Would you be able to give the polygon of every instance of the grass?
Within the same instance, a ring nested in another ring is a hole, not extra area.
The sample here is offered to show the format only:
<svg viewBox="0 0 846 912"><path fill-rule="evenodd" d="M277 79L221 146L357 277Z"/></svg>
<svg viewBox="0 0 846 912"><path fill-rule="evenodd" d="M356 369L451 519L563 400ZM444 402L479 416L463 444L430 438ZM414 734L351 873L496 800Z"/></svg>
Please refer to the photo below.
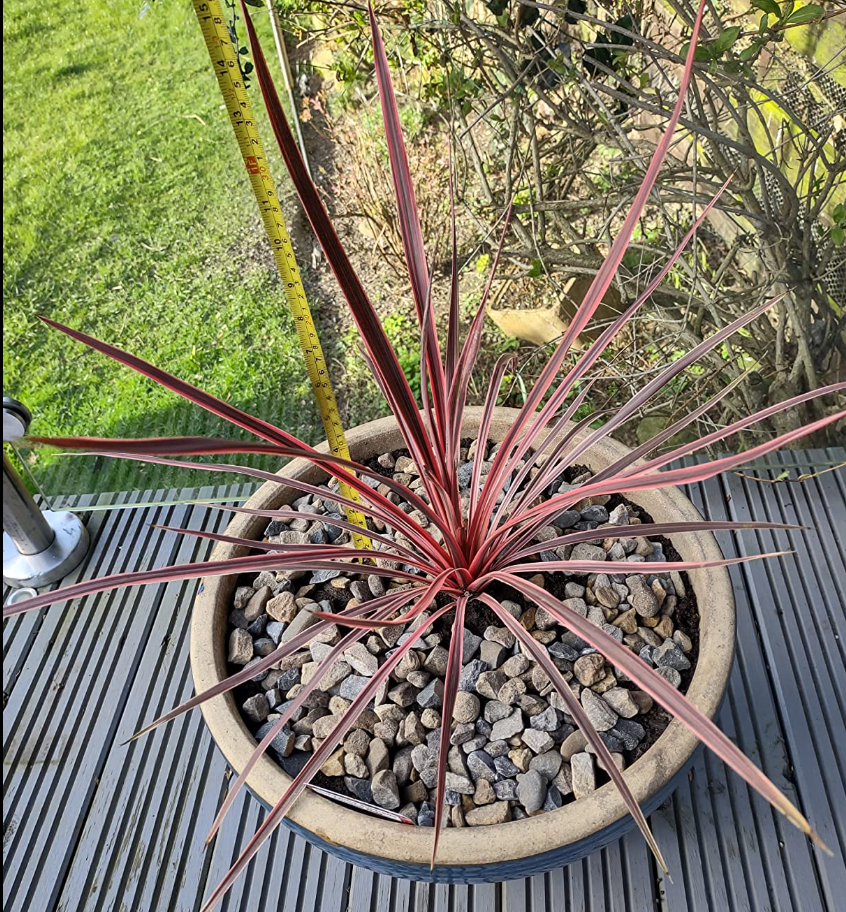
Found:
<svg viewBox="0 0 846 912"><path fill-rule="evenodd" d="M35 414L33 433L131 436L222 432L222 424L154 385L39 324L37 314L46 315L113 342L314 442L323 438L294 333L276 275L257 252L263 249L252 197L191 5L183 0L154 3L142 17L141 2L90 1L85 5L59 0L44 5L8 0L4 9L4 392L23 400ZM178 486L210 481L199 473L38 454L33 470L52 494Z"/></svg>

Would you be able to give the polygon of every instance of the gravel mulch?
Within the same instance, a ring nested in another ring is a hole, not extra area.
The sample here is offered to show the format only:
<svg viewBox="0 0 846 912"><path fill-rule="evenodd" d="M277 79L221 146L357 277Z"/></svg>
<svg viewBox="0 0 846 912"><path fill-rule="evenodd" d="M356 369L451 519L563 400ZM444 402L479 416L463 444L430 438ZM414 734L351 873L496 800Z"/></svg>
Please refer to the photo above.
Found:
<svg viewBox="0 0 846 912"><path fill-rule="evenodd" d="M537 815L588 795L609 779L541 668L522 652L513 635L486 606L471 602L465 619L462 678L452 721L446 793L450 826L479 826ZM571 530L608 528L608 537L541 553L535 581L641 656L675 687L685 690L695 667L698 644L698 615L694 596L684 574L652 575L544 573L544 560L590 559L644 562L680 559L668 541L637 536L637 525L652 520L635 505L616 496L580 502L539 533L539 542ZM403 815L422 826L432 826L443 689L451 631L451 613L439 620L399 665L314 780L318 784ZM668 724L669 716L590 646L512 590L502 586L491 592L549 653L622 770L645 752ZM315 610L334 612L377 597L407 581L329 571L282 571L239 581L230 618L228 662L235 667L246 667L313 623ZM425 615L407 628L387 627L370 634L344 652L287 726L274 740L270 754L290 773L297 773L392 650L429 618ZM309 648L286 658L234 693L244 718L258 740L262 738L341 636L342 628L333 626L315 637ZM325 514L326 523L297 519L269 524L264 539L281 543L347 543L350 535L330 523L341 516L329 485L324 498L302 497L292 504L297 511ZM380 456L371 466L416 490L421 486L412 460L401 451ZM576 467L549 488L548 496L583 482L591 473ZM464 491L470 486L475 440L463 451L459 477ZM373 529L393 538L394 532L376 524Z"/></svg>

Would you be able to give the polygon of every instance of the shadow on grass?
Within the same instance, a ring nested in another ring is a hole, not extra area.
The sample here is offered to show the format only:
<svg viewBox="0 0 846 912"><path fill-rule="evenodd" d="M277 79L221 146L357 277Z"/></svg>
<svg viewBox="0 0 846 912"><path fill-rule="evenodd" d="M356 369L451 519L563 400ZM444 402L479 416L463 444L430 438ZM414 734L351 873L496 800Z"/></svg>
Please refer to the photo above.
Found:
<svg viewBox="0 0 846 912"><path fill-rule="evenodd" d="M82 75L96 68L94 64L86 62L75 62L75 63L60 67L53 74L53 81L59 81L68 77L73 77Z"/></svg>

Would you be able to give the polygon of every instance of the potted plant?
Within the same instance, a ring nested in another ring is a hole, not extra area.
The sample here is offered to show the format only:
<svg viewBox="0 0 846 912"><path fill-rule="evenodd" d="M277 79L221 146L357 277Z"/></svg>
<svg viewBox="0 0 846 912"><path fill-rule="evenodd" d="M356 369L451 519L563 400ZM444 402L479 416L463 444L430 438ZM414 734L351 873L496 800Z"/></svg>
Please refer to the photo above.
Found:
<svg viewBox="0 0 846 912"><path fill-rule="evenodd" d="M571 420L590 391L589 369L666 274L682 250L675 251L649 288L559 376L565 357L603 297L658 175L683 107L704 6L700 5L677 103L623 228L560 343L520 411L496 408L507 359L497 363L482 408L465 408L469 380L478 353L487 293L462 343L459 338L457 267L453 256L452 293L443 354L431 305L430 280L384 48L371 10L375 60L407 263L421 330L421 404L417 402L297 151L246 10L257 75L276 136L302 203L358 324L370 365L394 416L350 431L351 460L339 459L104 342L49 321L53 326L255 435L257 442L189 437L165 439L35 438L35 442L170 465L185 464L175 457L262 452L293 459L279 475L229 464L191 463L194 468L239 473L266 482L235 517L225 535L185 530L219 543L209 561L82 582L4 609L5 617L121 586L203 576L192 625L192 661L197 694L143 731L201 705L215 739L238 773L209 836L246 783L272 810L205 908L214 907L268 836L283 820L329 851L393 874L447 880L499 880L542 870L585 855L636 824L664 866L643 814L665 798L701 740L808 836L818 838L802 815L713 723L731 668L735 625L731 585L713 531L784 526L704 521L678 489L786 445L844 416L834 413L740 454L681 468L657 470L780 411L846 388L844 383L795 397L655 457L650 454L711 407L725 391L631 452L610 436L674 377L766 309L756 308L669 366L600 427ZM346 510L364 513L367 539L344 514ZM713 199L692 226L685 244L717 199Z"/></svg>

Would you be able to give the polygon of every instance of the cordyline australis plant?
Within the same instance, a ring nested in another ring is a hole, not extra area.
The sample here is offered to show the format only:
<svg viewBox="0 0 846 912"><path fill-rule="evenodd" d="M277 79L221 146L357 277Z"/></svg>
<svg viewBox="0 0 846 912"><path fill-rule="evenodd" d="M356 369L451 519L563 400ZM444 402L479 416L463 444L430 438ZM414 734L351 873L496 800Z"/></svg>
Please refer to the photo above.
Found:
<svg viewBox="0 0 846 912"><path fill-rule="evenodd" d="M541 374L494 457L485 482L481 483L481 457L474 461L468 504L463 505L457 475L463 418L470 376L478 353L490 280L465 339L460 343L454 209L451 289L446 347L441 349L431 304L431 282L385 50L371 9L370 15L378 83L410 281L421 330L421 408L414 399L399 362L330 221L292 137L251 22L244 9L258 79L279 146L302 203L358 325L372 372L394 415L423 482L421 495L380 474L378 481L419 512L440 532L439 540L363 479L377 477L368 467L316 451L283 430L242 411L113 346L49 320L45 322L256 436L257 442L191 437L146 439L33 438L38 443L161 464L242 474L320 496L322 490L308 483L241 466L167 458L256 452L309 460L361 495L363 514L400 533L412 546L370 532L381 557L399 559L404 570L373 563L374 551L347 546L270 544L196 531L184 532L269 553L117 575L69 586L3 609L6 617L102 591L136 584L268 570L327 569L402 579L408 586L335 614L318 614L318 622L252 665L170 711L138 735L244 683L306 645L331 623L349 628L261 741L224 801L208 839L213 837L253 767L342 653L373 629L412 622L431 608L429 619L385 660L329 736L321 742L205 905L215 906L353 725L399 662L436 621L454 611L443 701L432 860L434 865L443 818L450 725L462 664L462 632L467 605L474 599L491 608L548 676L620 793L659 862L667 870L641 810L606 747L549 655L490 593L495 583L509 586L598 651L683 724L801 830L819 842L808 821L708 718L636 654L524 576L542 570L575 573L657 573L729 565L736 560L636 564L613 561L537 561L542 550L604 538L606 529L577 532L538 544L533 535L561 512L586 497L698 482L812 433L846 414L834 414L746 451L698 465L659 472L667 464L717 442L780 411L846 388L844 382L790 399L659 456L640 461L712 407L727 389L572 491L543 499L546 488L700 357L764 312L768 304L754 309L666 368L598 429L570 422L590 389L585 375L666 275L718 197L711 201L646 291L582 353L562 379L558 373L608 287L651 192L682 110L705 3L698 10L676 104L632 207L575 318ZM644 536L755 528L787 528L779 523L698 522L643 523L638 532ZM502 358L492 374L477 436L485 442L508 361ZM286 510L225 509L274 518L309 515ZM334 498L346 509L360 506L340 494ZM334 524L352 532L358 527L339 519Z"/></svg>

